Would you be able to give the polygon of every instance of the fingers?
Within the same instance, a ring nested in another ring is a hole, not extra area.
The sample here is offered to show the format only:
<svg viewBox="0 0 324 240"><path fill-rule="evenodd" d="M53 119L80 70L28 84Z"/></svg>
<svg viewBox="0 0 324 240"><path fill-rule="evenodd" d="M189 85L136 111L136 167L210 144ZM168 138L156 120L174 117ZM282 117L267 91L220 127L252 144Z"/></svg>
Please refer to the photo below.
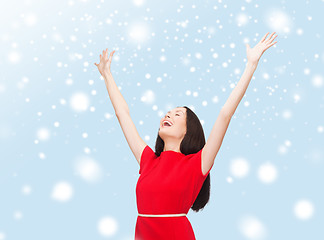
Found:
<svg viewBox="0 0 324 240"><path fill-rule="evenodd" d="M277 35L269 42L271 43L278 35ZM269 40L270 40L270 39L269 38Z"/></svg>
<svg viewBox="0 0 324 240"><path fill-rule="evenodd" d="M271 47L272 46L277 43L277 41L273 43L266 47L264 51Z"/></svg>
<svg viewBox="0 0 324 240"><path fill-rule="evenodd" d="M264 36L261 41L262 43L264 41L269 33L269 32L265 35Z"/></svg>
<svg viewBox="0 0 324 240"><path fill-rule="evenodd" d="M107 51L108 49L104 50L102 52L102 57L107 58Z"/></svg>
<svg viewBox="0 0 324 240"><path fill-rule="evenodd" d="M269 46L270 47L277 43L277 41L273 43Z"/></svg>
<svg viewBox="0 0 324 240"><path fill-rule="evenodd" d="M115 50L110 53L109 61L111 62L113 54L115 53Z"/></svg>
<svg viewBox="0 0 324 240"><path fill-rule="evenodd" d="M269 33L268 31L268 33L264 35L264 36L260 42L263 43L263 42L267 44L271 44L271 45L267 47L267 48L273 45L274 43L272 45L273 40L279 35L275 35L275 36L273 35L277 32L274 32L270 35L268 39L267 38L267 37Z"/></svg>
<svg viewBox="0 0 324 240"><path fill-rule="evenodd" d="M269 41L270 40L273 41L274 39L274 38L271 40L271 39L275 33L274 31L270 36L269 39L266 40L267 37L269 33L269 32L265 35L264 36L261 41L262 42L266 41L264 40ZM277 36L277 35L276 34L276 36Z"/></svg>
<svg viewBox="0 0 324 240"><path fill-rule="evenodd" d="M109 58L109 62L111 62L112 58L113 52L111 52Z"/></svg>
<svg viewBox="0 0 324 240"><path fill-rule="evenodd" d="M276 33L274 32L271 34L271 36L269 37L269 39L265 40L268 42L270 41L270 43L274 40L272 38L273 36ZM271 39L272 39L272 40ZM271 41L270 40L271 40Z"/></svg>
<svg viewBox="0 0 324 240"><path fill-rule="evenodd" d="M100 61L102 58L107 59L108 57L108 48L106 48L106 49L102 51L102 56L100 53ZM113 55L115 52L115 50L110 53L109 61L111 61L111 59ZM97 66L99 65L95 63L96 67Z"/></svg>
<svg viewBox="0 0 324 240"><path fill-rule="evenodd" d="M103 50L103 55L106 59L108 56L108 48L105 49L107 50ZM114 54L115 50L114 51L110 53L110 55Z"/></svg>
<svg viewBox="0 0 324 240"><path fill-rule="evenodd" d="M269 40L270 40L275 33L276 32L273 32L270 37Z"/></svg>
<svg viewBox="0 0 324 240"><path fill-rule="evenodd" d="M264 40L263 42L267 44L273 43L271 42L278 36L277 34L274 38L273 35L276 33L274 32L273 32L268 39Z"/></svg>

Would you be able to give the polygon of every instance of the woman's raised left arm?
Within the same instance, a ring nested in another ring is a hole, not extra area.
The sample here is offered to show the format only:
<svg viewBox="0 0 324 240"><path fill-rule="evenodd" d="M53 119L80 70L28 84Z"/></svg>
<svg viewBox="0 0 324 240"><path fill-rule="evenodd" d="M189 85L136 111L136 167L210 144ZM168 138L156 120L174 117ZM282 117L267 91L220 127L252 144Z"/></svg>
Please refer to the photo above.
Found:
<svg viewBox="0 0 324 240"><path fill-rule="evenodd" d="M260 58L265 51L266 50L277 42L272 42L277 36L273 37L275 33L274 31L268 39L266 38L269 33L266 34L254 48L250 48L249 44L246 44L247 56L247 62L246 67L238 83L231 93L229 97L224 105L220 111L219 115L215 122L211 132L205 145L203 148L201 157L202 159L202 171L205 175L212 166L219 150L228 127L230 121L237 107L244 95L258 64Z"/></svg>
<svg viewBox="0 0 324 240"><path fill-rule="evenodd" d="M237 85L233 90L228 99L224 105L222 109L228 116L232 117L237 107L244 95L252 77L257 67L259 60L262 55L266 50L277 42L272 42L278 35L274 37L275 31L268 39L266 38L269 33L266 34L254 48L250 48L249 44L246 44L247 58L247 62L246 67Z"/></svg>

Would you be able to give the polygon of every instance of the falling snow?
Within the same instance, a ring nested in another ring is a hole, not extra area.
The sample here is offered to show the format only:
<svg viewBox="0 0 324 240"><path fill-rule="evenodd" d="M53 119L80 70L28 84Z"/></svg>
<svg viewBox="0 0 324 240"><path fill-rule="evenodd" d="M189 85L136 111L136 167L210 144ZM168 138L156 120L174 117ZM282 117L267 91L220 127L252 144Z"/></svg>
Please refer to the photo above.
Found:
<svg viewBox="0 0 324 240"><path fill-rule="evenodd" d="M228 0L204 1L197 4L173 1L152 2L144 0L125 2L72 0L65 3L24 1L20 3L8 1L0 7L1 42L2 50L0 84L0 189L1 193L0 216L0 240L19 239L61 239L106 238L128 240L133 239L137 215L135 189L139 166L128 144L107 91L115 83L128 105L127 109L123 103L117 103L123 114L128 110L139 135L151 147L155 146L160 121L168 111L178 106L187 106L197 114L204 130L206 141L223 106L240 81L247 63L245 43L252 47L268 32L276 32L278 43L264 53L244 95L231 120L211 172L211 197L198 222L198 215L190 211L189 216L197 239L305 239L324 239L321 223L324 219L320 211L324 196L313 183L323 183L324 153L324 78L323 67L324 61L322 17L323 1L284 1L258 2L251 0L233 2ZM94 63L99 63L102 51L107 48L109 53L115 50L111 65L112 79L103 79Z"/></svg>

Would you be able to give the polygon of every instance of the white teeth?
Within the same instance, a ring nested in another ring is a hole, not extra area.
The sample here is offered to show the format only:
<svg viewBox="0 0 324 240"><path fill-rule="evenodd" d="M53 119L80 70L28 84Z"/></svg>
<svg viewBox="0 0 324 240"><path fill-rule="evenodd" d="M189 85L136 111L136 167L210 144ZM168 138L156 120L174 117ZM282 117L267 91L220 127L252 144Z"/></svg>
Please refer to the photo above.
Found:
<svg viewBox="0 0 324 240"><path fill-rule="evenodd" d="M164 121L163 124L163 126L172 126L172 124L168 121ZM167 124L169 125L166 125Z"/></svg>

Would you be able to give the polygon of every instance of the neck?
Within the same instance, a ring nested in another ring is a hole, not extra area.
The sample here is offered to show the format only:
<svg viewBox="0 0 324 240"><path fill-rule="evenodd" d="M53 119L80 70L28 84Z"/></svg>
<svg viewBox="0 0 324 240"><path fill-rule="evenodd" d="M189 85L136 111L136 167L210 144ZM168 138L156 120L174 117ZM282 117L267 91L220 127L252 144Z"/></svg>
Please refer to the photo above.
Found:
<svg viewBox="0 0 324 240"><path fill-rule="evenodd" d="M180 149L180 144L165 143L163 151L170 151L181 152Z"/></svg>

